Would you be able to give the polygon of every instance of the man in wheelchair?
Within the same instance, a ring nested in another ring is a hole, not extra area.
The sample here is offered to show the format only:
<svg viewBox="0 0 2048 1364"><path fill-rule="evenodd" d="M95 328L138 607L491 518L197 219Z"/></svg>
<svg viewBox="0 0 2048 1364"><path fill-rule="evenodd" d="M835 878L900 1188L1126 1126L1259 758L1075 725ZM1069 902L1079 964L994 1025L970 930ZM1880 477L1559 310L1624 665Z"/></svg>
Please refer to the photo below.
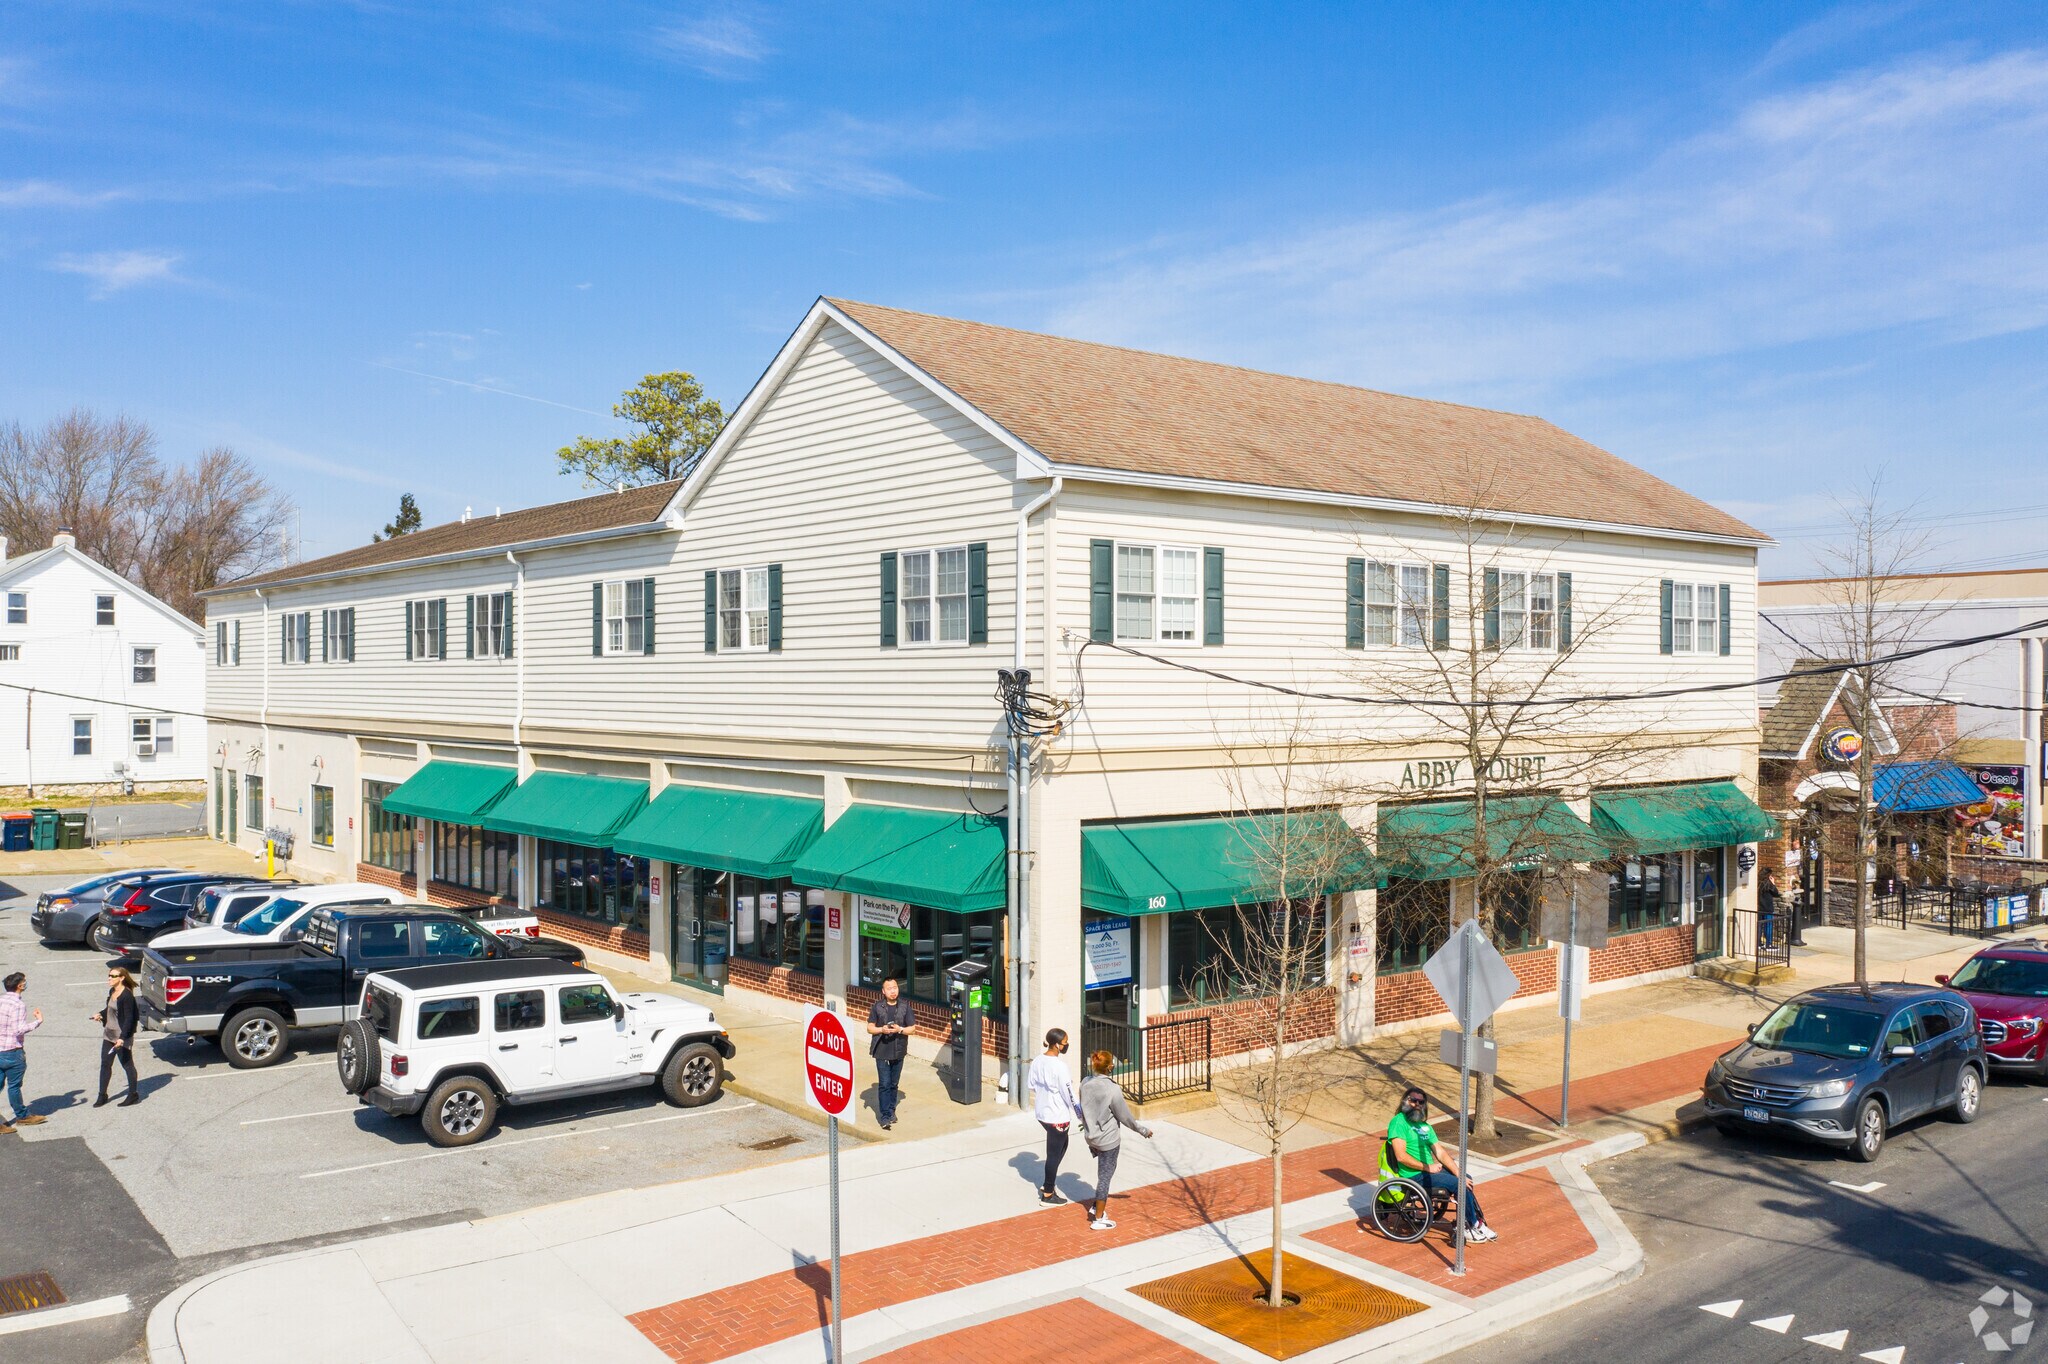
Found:
<svg viewBox="0 0 2048 1364"><path fill-rule="evenodd" d="M1404 1240L1419 1240L1439 1212L1447 1214L1458 1193L1458 1173L1451 1157L1440 1149L1438 1134L1426 1120L1427 1096L1420 1088L1412 1087L1404 1094L1400 1107L1391 1120L1381 1149L1381 1188L1376 1195L1373 1220L1382 1231ZM1469 1183L1463 1195L1467 1242L1481 1243L1498 1239L1497 1233L1487 1226ZM1402 1205L1413 1200L1405 1181L1423 1190L1429 1205L1427 1212Z"/></svg>

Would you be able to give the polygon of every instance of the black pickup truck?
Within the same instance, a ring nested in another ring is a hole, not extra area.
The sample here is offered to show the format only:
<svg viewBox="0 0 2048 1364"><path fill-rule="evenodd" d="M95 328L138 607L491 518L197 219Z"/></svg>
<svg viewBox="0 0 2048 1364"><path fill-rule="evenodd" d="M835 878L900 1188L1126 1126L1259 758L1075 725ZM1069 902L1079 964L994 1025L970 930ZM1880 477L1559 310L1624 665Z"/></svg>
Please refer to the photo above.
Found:
<svg viewBox="0 0 2048 1364"><path fill-rule="evenodd" d="M232 1067L259 1068L276 1064L288 1056L291 1031L344 1024L358 1014L364 979L372 973L467 960L550 958L581 964L583 952L568 943L497 935L459 911L416 905L349 905L315 909L301 937L287 943L142 951L139 1003L142 1026L157 1031L215 1037Z"/></svg>

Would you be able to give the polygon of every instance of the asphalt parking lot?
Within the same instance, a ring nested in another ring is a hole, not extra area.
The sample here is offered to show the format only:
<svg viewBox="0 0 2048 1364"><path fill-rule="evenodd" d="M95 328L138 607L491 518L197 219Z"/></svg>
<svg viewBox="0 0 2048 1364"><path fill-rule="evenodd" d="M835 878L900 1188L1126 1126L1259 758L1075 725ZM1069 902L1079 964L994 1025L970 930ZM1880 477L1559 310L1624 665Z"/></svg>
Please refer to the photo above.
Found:
<svg viewBox="0 0 2048 1364"><path fill-rule="evenodd" d="M705 1109L677 1110L653 1089L502 1111L497 1131L475 1147L444 1149L428 1145L418 1125L358 1104L339 1086L331 1030L297 1035L293 1056L270 1070L237 1071L210 1042L138 1033L142 1104L94 1108L99 1036L89 1018L103 998L106 957L89 949L47 947L36 941L26 917L37 893L71 878L24 878L0 883L0 972L28 973L28 1000L47 1020L29 1040L26 1097L50 1121L1 1139L8 1235L0 1238L0 1278L66 1264L76 1283L58 1282L68 1295L129 1293L136 1303L121 1322L51 1328L37 1334L38 1359L92 1361L125 1357L139 1339L149 1303L178 1282L233 1260L386 1227L494 1215L609 1191L685 1179L817 1154L825 1143L819 1127L731 1094Z"/></svg>

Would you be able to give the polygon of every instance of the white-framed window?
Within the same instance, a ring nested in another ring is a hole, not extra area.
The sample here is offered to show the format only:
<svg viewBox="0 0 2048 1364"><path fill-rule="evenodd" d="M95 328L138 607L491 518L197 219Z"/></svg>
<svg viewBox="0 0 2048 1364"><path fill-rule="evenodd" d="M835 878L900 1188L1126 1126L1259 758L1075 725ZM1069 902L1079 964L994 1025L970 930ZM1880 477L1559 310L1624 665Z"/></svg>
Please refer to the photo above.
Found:
<svg viewBox="0 0 2048 1364"><path fill-rule="evenodd" d="M718 646L720 650L766 650L770 644L770 573L767 565L740 569L720 570L718 574Z"/></svg>
<svg viewBox="0 0 2048 1364"><path fill-rule="evenodd" d="M1719 653L1719 585L1712 583L1693 584L1674 582L1671 589L1672 653Z"/></svg>
<svg viewBox="0 0 2048 1364"><path fill-rule="evenodd" d="M1421 648L1429 646L1432 630L1432 565L1424 564L1366 561L1364 578L1365 644L1369 647L1394 647Z"/></svg>
<svg viewBox="0 0 2048 1364"><path fill-rule="evenodd" d="M146 756L151 753L157 756L171 755L174 748L174 718L167 716L136 716L131 719L131 740L137 756Z"/></svg>
<svg viewBox="0 0 2048 1364"><path fill-rule="evenodd" d="M229 644L228 621L218 621L214 625L216 666L227 666L229 657Z"/></svg>
<svg viewBox="0 0 2048 1364"><path fill-rule="evenodd" d="M24 591L9 591L6 595L6 622L11 625L28 624L28 594Z"/></svg>
<svg viewBox="0 0 2048 1364"><path fill-rule="evenodd" d="M73 716L72 721L72 756L91 756L93 752L94 726L94 718L89 716Z"/></svg>
<svg viewBox="0 0 2048 1364"><path fill-rule="evenodd" d="M1115 634L1118 641L1191 643L1199 640L1201 595L1202 551L1195 547L1117 542L1115 546Z"/></svg>
<svg viewBox="0 0 2048 1364"><path fill-rule="evenodd" d="M8 662L19 661L21 656L21 645L17 643L5 643L0 645L0 662Z"/></svg>
<svg viewBox="0 0 2048 1364"><path fill-rule="evenodd" d="M1553 572L1529 574L1526 644L1531 650L1554 651L1559 647L1557 579Z"/></svg>
<svg viewBox="0 0 2048 1364"><path fill-rule="evenodd" d="M476 658L500 658L508 656L511 650L510 626L513 596L508 592L471 594L469 602L470 638L470 655Z"/></svg>
<svg viewBox="0 0 2048 1364"><path fill-rule="evenodd" d="M640 654L645 652L647 609L644 579L607 580L603 584L603 652L607 655Z"/></svg>
<svg viewBox="0 0 2048 1364"><path fill-rule="evenodd" d="M157 680L157 649L152 646L140 646L132 648L132 681L137 684L154 684Z"/></svg>
<svg viewBox="0 0 2048 1364"><path fill-rule="evenodd" d="M1399 564L1399 643L1403 648L1430 648L1433 629L1433 570L1431 564Z"/></svg>
<svg viewBox="0 0 2048 1364"><path fill-rule="evenodd" d="M329 662L353 662L354 642L354 608L325 608L322 613L323 639L322 659Z"/></svg>
<svg viewBox="0 0 2048 1364"><path fill-rule="evenodd" d="M901 643L905 645L966 644L969 639L969 552L966 545L899 552L900 575L899 604L902 621Z"/></svg>
<svg viewBox="0 0 2048 1364"><path fill-rule="evenodd" d="M95 600L95 625L103 627L115 625L115 596L111 594L97 594Z"/></svg>
<svg viewBox="0 0 2048 1364"><path fill-rule="evenodd" d="M286 664L304 664L310 661L310 612L294 612L281 615L281 661Z"/></svg>
<svg viewBox="0 0 2048 1364"><path fill-rule="evenodd" d="M406 624L408 644L408 657L417 660L443 659L446 627L446 598L407 601L406 606Z"/></svg>
<svg viewBox="0 0 2048 1364"><path fill-rule="evenodd" d="M1520 570L1502 570L1497 573L1498 646L1502 648L1525 648L1553 652L1556 647L1557 612L1556 575L1548 572L1537 573Z"/></svg>

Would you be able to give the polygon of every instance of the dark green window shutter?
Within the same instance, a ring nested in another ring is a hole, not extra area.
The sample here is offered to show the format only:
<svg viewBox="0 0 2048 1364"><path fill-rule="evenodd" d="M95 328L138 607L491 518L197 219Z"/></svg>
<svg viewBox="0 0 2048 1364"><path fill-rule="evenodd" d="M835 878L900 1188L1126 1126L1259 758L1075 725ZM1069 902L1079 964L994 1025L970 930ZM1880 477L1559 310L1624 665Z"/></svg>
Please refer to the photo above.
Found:
<svg viewBox="0 0 2048 1364"><path fill-rule="evenodd" d="M988 590L987 577L988 546L985 541L968 545L968 643L973 644L986 644L988 640L987 599Z"/></svg>
<svg viewBox="0 0 2048 1364"><path fill-rule="evenodd" d="M1365 644L1365 583L1366 561L1360 558L1351 558L1346 563L1346 648L1361 649Z"/></svg>
<svg viewBox="0 0 2048 1364"><path fill-rule="evenodd" d="M718 640L717 592L717 570L706 570L704 574L703 647L705 653L716 653Z"/></svg>
<svg viewBox="0 0 2048 1364"><path fill-rule="evenodd" d="M240 620L235 620L232 624L231 636L230 659L231 664L238 666L240 661L241 625Z"/></svg>
<svg viewBox="0 0 2048 1364"><path fill-rule="evenodd" d="M781 651L783 623L782 565L778 563L768 565L768 618L769 634L768 647L771 652Z"/></svg>
<svg viewBox="0 0 2048 1364"><path fill-rule="evenodd" d="M656 623L655 602L655 580L651 577L642 579L643 655L655 654L655 627Z"/></svg>
<svg viewBox="0 0 2048 1364"><path fill-rule="evenodd" d="M1719 653L1725 657L1732 653L1731 585L1723 583L1719 587Z"/></svg>
<svg viewBox="0 0 2048 1364"><path fill-rule="evenodd" d="M432 605L433 626L436 642L436 657L443 659L447 658L446 634L447 614L447 603L446 598L435 599Z"/></svg>
<svg viewBox="0 0 2048 1364"><path fill-rule="evenodd" d="M1484 645L1488 648L1498 648L1500 644L1500 595L1499 572L1496 568L1485 568L1483 572Z"/></svg>
<svg viewBox="0 0 2048 1364"><path fill-rule="evenodd" d="M1090 541L1090 636L1093 641L1110 642L1114 637L1114 542L1105 538Z"/></svg>
<svg viewBox="0 0 2048 1364"><path fill-rule="evenodd" d="M323 664L329 661L328 633L326 626L327 612L323 611L322 647L320 651L320 660Z"/></svg>
<svg viewBox="0 0 2048 1364"><path fill-rule="evenodd" d="M603 655L604 633L604 585L600 580L592 585L592 632L591 643L593 656Z"/></svg>
<svg viewBox="0 0 2048 1364"><path fill-rule="evenodd" d="M418 603L409 602L405 604L405 655L408 661L415 657L414 628L415 609Z"/></svg>
<svg viewBox="0 0 2048 1364"><path fill-rule="evenodd" d="M514 614L515 594L508 592L503 594L505 599L504 614L504 652L506 656L513 656L515 649L514 631L515 627Z"/></svg>
<svg viewBox="0 0 2048 1364"><path fill-rule="evenodd" d="M475 621L474 616L475 598L474 594L465 594L465 624L464 633L466 658L474 659L474 631Z"/></svg>
<svg viewBox="0 0 2048 1364"><path fill-rule="evenodd" d="M897 553L883 552L880 557L880 647L895 648L898 642L897 603L898 580L897 575Z"/></svg>
<svg viewBox="0 0 2048 1364"><path fill-rule="evenodd" d="M280 664L289 663L289 655L288 642L290 632L288 626L289 616L279 616L280 630Z"/></svg>
<svg viewBox="0 0 2048 1364"><path fill-rule="evenodd" d="M1224 644L1224 550L1220 547L1205 547L1204 552L1204 644L1214 646Z"/></svg>
<svg viewBox="0 0 2048 1364"><path fill-rule="evenodd" d="M1449 649L1450 645L1450 566L1446 564L1435 564L1432 568L1431 611L1431 648L1439 650Z"/></svg>
<svg viewBox="0 0 2048 1364"><path fill-rule="evenodd" d="M1558 649L1560 653L1569 652L1572 646L1572 574L1560 572L1557 576L1557 600L1558 622L1557 633Z"/></svg>
<svg viewBox="0 0 2048 1364"><path fill-rule="evenodd" d="M1661 581L1660 638L1660 653L1668 655L1673 653L1673 581L1667 579Z"/></svg>

